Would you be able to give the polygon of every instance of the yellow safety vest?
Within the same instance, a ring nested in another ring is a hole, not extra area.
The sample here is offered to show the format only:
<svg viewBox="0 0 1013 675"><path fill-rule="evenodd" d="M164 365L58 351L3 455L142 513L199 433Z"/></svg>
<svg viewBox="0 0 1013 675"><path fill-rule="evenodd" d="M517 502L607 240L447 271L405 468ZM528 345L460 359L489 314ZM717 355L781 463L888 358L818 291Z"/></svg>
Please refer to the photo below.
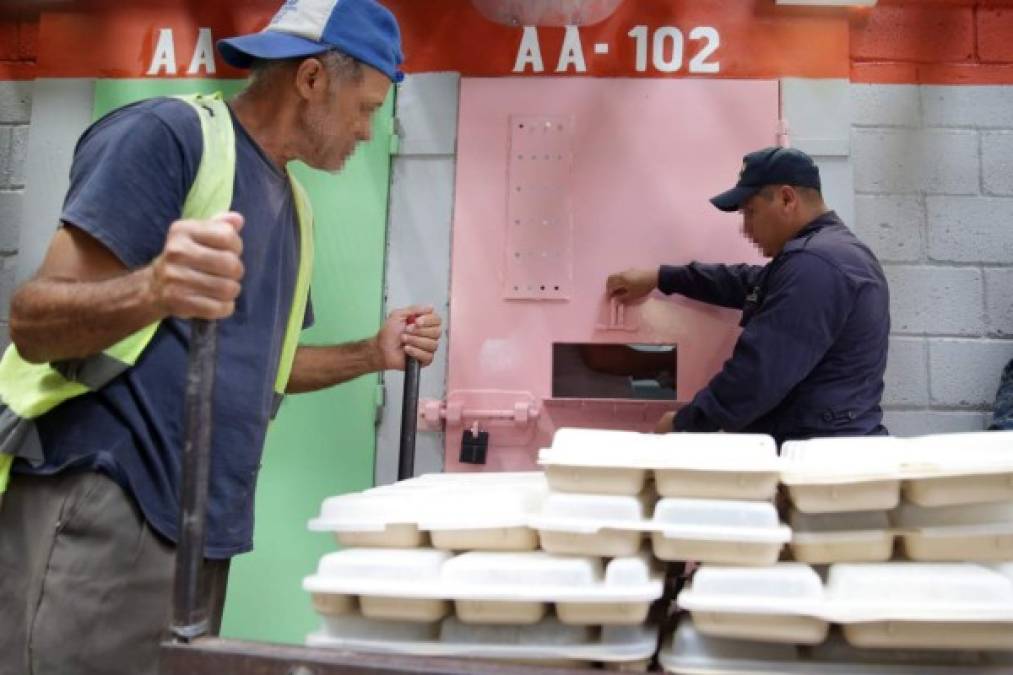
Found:
<svg viewBox="0 0 1013 675"><path fill-rule="evenodd" d="M134 365L149 344L159 326L156 322L126 337L99 354L83 359L47 364L33 364L22 359L13 344L8 347L0 360L0 494L6 490L14 457L22 457L35 462L43 461L42 449L34 419L70 399L99 389ZM230 113L220 93L179 97L194 108L201 122L203 150L199 168L183 207L182 217L186 219L207 219L228 211L232 202L236 164L235 134ZM290 171L289 176L295 198L300 235L300 252L298 272L274 387L277 396L284 395L295 357L307 305L314 253L313 216L308 196Z"/></svg>

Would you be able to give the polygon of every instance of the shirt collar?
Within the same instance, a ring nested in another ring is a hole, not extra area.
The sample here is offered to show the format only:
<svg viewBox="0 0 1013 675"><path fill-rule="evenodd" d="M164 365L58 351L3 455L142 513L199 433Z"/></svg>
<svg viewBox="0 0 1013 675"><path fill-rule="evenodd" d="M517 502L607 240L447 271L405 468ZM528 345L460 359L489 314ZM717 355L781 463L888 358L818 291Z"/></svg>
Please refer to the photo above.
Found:
<svg viewBox="0 0 1013 675"><path fill-rule="evenodd" d="M835 225L843 225L843 221L839 217L834 210L829 210L816 218L806 225L793 236L792 240L805 238L828 226Z"/></svg>

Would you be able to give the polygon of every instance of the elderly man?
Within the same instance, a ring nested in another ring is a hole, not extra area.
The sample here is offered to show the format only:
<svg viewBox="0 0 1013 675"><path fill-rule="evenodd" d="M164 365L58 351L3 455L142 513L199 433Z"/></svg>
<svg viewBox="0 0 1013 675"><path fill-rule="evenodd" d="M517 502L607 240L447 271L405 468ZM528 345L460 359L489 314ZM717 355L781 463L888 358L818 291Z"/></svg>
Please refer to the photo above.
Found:
<svg viewBox="0 0 1013 675"><path fill-rule="evenodd" d="M406 354L428 365L441 335L441 320L424 306L395 311L371 339L329 347L298 347L298 332L313 320L307 294L313 230L307 201L286 168L296 158L317 169L338 172L359 142L370 139L371 118L401 75L400 33L394 15L373 0L343 0L339 3L286 2L265 31L220 42L221 54L231 65L252 70L251 84L228 105L213 97L150 100L118 110L91 126L77 145L61 223L38 274L17 291L9 318L14 346L0 363L1 446L13 474L0 514L0 674L156 673L157 646L168 625L178 513L185 371L191 318L220 320L206 556L218 600L230 557L252 549L253 495L267 426L283 394L312 391L380 370L404 368Z"/></svg>
<svg viewBox="0 0 1013 675"><path fill-rule="evenodd" d="M657 431L769 433L778 441L826 436L883 434L881 399L890 325L888 285L876 257L823 202L818 168L809 156L795 149L769 148L746 155L737 186L710 201L721 211L743 213L744 234L771 260L766 266L701 264L630 270L609 276L606 292L624 303L638 301L656 288L667 294L677 293L711 304L743 310L741 336L721 371L682 409L661 418Z"/></svg>

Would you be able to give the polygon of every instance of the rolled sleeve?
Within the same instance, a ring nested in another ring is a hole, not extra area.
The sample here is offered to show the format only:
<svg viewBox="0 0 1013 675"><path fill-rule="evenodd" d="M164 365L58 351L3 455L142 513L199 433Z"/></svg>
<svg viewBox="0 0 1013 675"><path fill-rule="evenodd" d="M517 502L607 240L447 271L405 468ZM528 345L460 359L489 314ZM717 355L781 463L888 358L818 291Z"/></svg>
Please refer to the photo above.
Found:
<svg viewBox="0 0 1013 675"><path fill-rule="evenodd" d="M61 215L62 222L83 230L98 240L129 268L144 266L161 252L169 225L181 216L182 206L194 178L202 149L199 122L184 102L161 103L158 115L151 105L122 109L99 121L88 130L76 148L71 170L71 182Z"/></svg>

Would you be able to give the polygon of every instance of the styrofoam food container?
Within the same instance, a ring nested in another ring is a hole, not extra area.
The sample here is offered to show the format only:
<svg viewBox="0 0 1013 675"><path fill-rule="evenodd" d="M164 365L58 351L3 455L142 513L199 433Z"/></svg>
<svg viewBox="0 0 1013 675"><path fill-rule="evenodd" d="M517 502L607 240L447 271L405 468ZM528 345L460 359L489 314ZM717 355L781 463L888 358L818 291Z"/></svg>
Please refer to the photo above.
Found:
<svg viewBox="0 0 1013 675"><path fill-rule="evenodd" d="M393 493L367 491L327 498L322 504L320 515L309 522L309 530L314 531L327 531L334 532L340 545L346 547L389 547L404 548L424 546L428 543L427 534L419 530L417 522L411 514L416 513L424 504L424 500L409 492Z"/></svg>
<svg viewBox="0 0 1013 675"><path fill-rule="evenodd" d="M583 662L636 663L652 657L656 645L657 628L649 626L605 626L599 630L583 626L567 626L550 616L533 625L468 625L451 616L439 623L421 624L375 621L352 615L341 617L307 638L307 646L334 648L361 652L407 654L417 656L468 657L533 662L560 660Z"/></svg>
<svg viewBox="0 0 1013 675"><path fill-rule="evenodd" d="M304 588L312 593L314 607L347 608L356 602L365 617L400 621L431 622L443 618L449 611L447 600L437 597L417 597L395 598L382 594L357 593L353 586L338 591L326 582L336 575L359 580L363 584L380 584L403 583L406 570L410 570L416 583L425 586L439 581L443 566L452 556L447 552L425 549L408 548L404 549L347 549L338 553L326 555L320 561L318 575L304 580Z"/></svg>
<svg viewBox="0 0 1013 675"><path fill-rule="evenodd" d="M869 648L971 649L982 650L1013 650L1013 626L1005 623L985 622L974 622L884 621L843 625L844 636L853 646Z"/></svg>
<svg viewBox="0 0 1013 675"><path fill-rule="evenodd" d="M358 530L352 531L336 531L335 535L339 545L346 548L361 547L394 547L398 548L415 547L425 547L430 543L428 533L419 531L416 524L406 523L392 523L384 525L382 529L375 531Z"/></svg>
<svg viewBox="0 0 1013 675"><path fill-rule="evenodd" d="M902 492L905 499L923 506L938 506L993 502L1013 500L1013 472L972 475L950 476L931 478L910 479L904 483Z"/></svg>
<svg viewBox="0 0 1013 675"><path fill-rule="evenodd" d="M646 555L612 559L603 569L599 559L558 556L541 552L530 554L464 554L447 563L444 574L473 589L455 591L458 617L465 621L488 623L516 623L535 616L534 604L555 601L558 616L563 623L583 625L625 624L643 622L651 602L661 595L661 588L652 589L652 578L660 583L660 576L654 573ZM478 595L488 595L491 591L509 599L493 605L488 598L474 597L478 588ZM521 601L524 596L531 598L528 602ZM480 605L482 611L476 611L476 605ZM501 610L503 619L496 612Z"/></svg>
<svg viewBox="0 0 1013 675"><path fill-rule="evenodd" d="M780 523L776 509L770 502L759 502L670 498L660 500L654 509L652 542L655 555L662 560L692 560L700 562L746 565L769 565L776 562L781 549L791 538L791 530Z"/></svg>
<svg viewBox="0 0 1013 675"><path fill-rule="evenodd" d="M954 651L867 650L850 646L839 634L832 634L825 643L802 650L793 645L738 640L712 637L702 634L690 619L683 619L679 624L671 640L667 641L659 655L660 664L667 672L678 675L995 675L1008 672L1013 663L1013 654Z"/></svg>
<svg viewBox="0 0 1013 675"><path fill-rule="evenodd" d="M458 600L455 604L456 616L461 622L471 624L484 624L497 623L505 625L528 625L537 623L545 616L548 610L548 605L542 602L495 601L485 600Z"/></svg>
<svg viewBox="0 0 1013 675"><path fill-rule="evenodd" d="M893 437L874 437L817 439L806 441L790 441L783 444L781 452L784 465L780 480L787 486L790 498L798 510L807 513L823 513L882 510L892 509L899 503L900 495L899 467L902 460L901 451L904 441Z"/></svg>
<svg viewBox="0 0 1013 675"><path fill-rule="evenodd" d="M874 480L866 481L843 482L835 484L820 483L816 484L790 484L785 481L792 502L798 510L808 513L833 513L875 510L888 510L896 507L900 500L900 480Z"/></svg>
<svg viewBox="0 0 1013 675"><path fill-rule="evenodd" d="M446 601L453 601L460 619L467 622L516 623L536 623L547 611L546 604L554 603L561 618L571 624L630 623L634 616L645 616L648 606L662 594L662 578L645 554L613 559L605 565L600 558L559 556L541 552L509 553L471 552L452 557L448 552L424 549L348 549L323 556L316 574L303 580L304 589L315 595L358 597L362 613L369 617L429 622L447 611Z"/></svg>
<svg viewBox="0 0 1013 675"><path fill-rule="evenodd" d="M1013 503L1008 502L926 508L910 503L905 503L892 514L893 523L901 535L902 546L906 556L913 560L932 561L1013 561Z"/></svg>
<svg viewBox="0 0 1013 675"><path fill-rule="evenodd" d="M888 509L896 507L902 492L906 499L922 506L936 506L1013 500L1013 431L934 435L903 439L879 436L818 439L785 443L781 451L785 464L781 478L797 508L810 513Z"/></svg>
<svg viewBox="0 0 1013 675"><path fill-rule="evenodd" d="M537 546L537 535L528 525L528 517L539 509L547 494L547 483L539 472L511 474L504 478L465 481L466 476L456 475L451 478L419 478L359 493L328 498L322 504L320 515L309 523L310 530L336 532L340 544L346 547L384 547L401 548L426 545L430 540L434 548L449 550L534 550Z"/></svg>
<svg viewBox="0 0 1013 675"><path fill-rule="evenodd" d="M554 492L546 501L542 513L530 521L539 532L543 549L554 553L609 556L631 555L640 548L643 534L650 533L655 555L662 560L685 560L737 564L771 564L777 560L780 549L790 538L790 530L779 522L776 509L771 502L663 498L651 507L651 495L583 495Z"/></svg>
<svg viewBox="0 0 1013 675"><path fill-rule="evenodd" d="M844 636L855 646L872 647L941 649L1013 649L1013 565L990 567L961 563L885 563L876 565L836 565L831 568L827 588L828 603L838 622L844 624Z"/></svg>
<svg viewBox="0 0 1013 675"><path fill-rule="evenodd" d="M831 623L843 624L846 637L856 645L903 648L960 649L1013 649L1013 564L996 565L905 563L837 564L830 566L826 589L813 569L799 563L783 563L770 568L701 568L689 588L679 595L678 604L691 612L700 632L713 636L813 644L822 640L820 629Z"/></svg>
<svg viewBox="0 0 1013 675"><path fill-rule="evenodd" d="M773 440L769 436L738 434L645 434L622 431L565 428L557 430L551 447L539 452L539 462L544 468L551 489L566 492L637 495L644 490L647 478L653 475L658 493L665 497L685 497L758 500L771 499L776 489L780 463Z"/></svg>
<svg viewBox="0 0 1013 675"><path fill-rule="evenodd" d="M451 551L482 550L487 551L525 551L538 549L538 537L536 532L527 526L517 526L513 527L456 529L441 530L433 529L428 532L434 548Z"/></svg>
<svg viewBox="0 0 1013 675"><path fill-rule="evenodd" d="M795 560L811 564L825 564L841 562L881 562L891 559L894 546L894 536L887 513L883 511L820 514L806 514L793 509L789 518L792 531L791 550Z"/></svg>
<svg viewBox="0 0 1013 675"><path fill-rule="evenodd" d="M748 641L740 641L707 636L699 630L691 619L681 620L672 638L666 642L659 655L659 662L666 672L678 675L732 675L757 672L773 674L792 671L778 669L777 665L795 663L798 657L797 649L794 645ZM803 671L808 675L811 671Z"/></svg>
<svg viewBox="0 0 1013 675"><path fill-rule="evenodd" d="M327 594L312 594L312 601L314 609L319 615L325 616L336 616L354 613L359 610L355 596Z"/></svg>
<svg viewBox="0 0 1013 675"><path fill-rule="evenodd" d="M824 607L824 592L822 580L810 566L798 563L782 563L769 567L733 567L703 566L696 573L690 585L679 594L677 604L691 613L696 627L702 634L719 637L814 645L824 640L829 629L829 621L820 615Z"/></svg>
<svg viewBox="0 0 1013 675"><path fill-rule="evenodd" d="M553 493L545 501L541 513L533 517L529 523L538 531L542 548L550 553L579 555L616 556L634 555L640 550L644 532L648 529L652 500L649 494L633 496L626 495Z"/></svg>
<svg viewBox="0 0 1013 675"><path fill-rule="evenodd" d="M952 434L939 434L908 439L909 455L903 468L906 477L911 479L904 484L904 497L920 506L938 506L1013 500L1013 431L993 431Z"/></svg>
<svg viewBox="0 0 1013 675"><path fill-rule="evenodd" d="M402 598L394 598L369 595L359 597L359 607L363 616L370 618L399 621L430 622L440 620L450 612L450 605L447 601L434 599Z"/></svg>

